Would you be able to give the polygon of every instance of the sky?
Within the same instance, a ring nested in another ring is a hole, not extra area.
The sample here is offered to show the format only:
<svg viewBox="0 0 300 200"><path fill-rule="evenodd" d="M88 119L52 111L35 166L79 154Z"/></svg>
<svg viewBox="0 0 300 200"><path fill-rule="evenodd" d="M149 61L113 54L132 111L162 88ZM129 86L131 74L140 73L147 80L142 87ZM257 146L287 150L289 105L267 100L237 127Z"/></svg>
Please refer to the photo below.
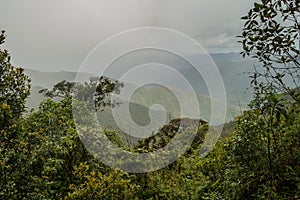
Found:
<svg viewBox="0 0 300 200"><path fill-rule="evenodd" d="M9 50L14 65L21 67L45 71L76 71L92 49L100 43L111 36L130 29L145 27L160 27L175 30L183 33L191 37L201 44L209 53L226 52L239 52L241 48L237 41L236 36L240 34L243 23L240 18L246 14L253 4L255 0L140 0L20 0L0 0L0 29L6 31L7 36L5 48Z"/></svg>

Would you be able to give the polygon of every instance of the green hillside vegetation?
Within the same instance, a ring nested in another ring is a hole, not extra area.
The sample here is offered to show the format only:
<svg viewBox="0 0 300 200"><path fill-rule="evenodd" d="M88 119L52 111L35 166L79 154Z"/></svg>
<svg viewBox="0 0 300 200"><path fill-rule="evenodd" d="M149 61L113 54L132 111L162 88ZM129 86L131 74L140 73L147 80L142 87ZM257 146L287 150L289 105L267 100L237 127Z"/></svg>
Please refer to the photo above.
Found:
<svg viewBox="0 0 300 200"><path fill-rule="evenodd" d="M74 82L76 79L79 83L80 82L88 81L90 77L91 77L95 76L93 74L85 73L79 73L66 71L54 72L43 72L35 70L29 69L25 69L25 73L32 81L32 85L39 86L41 87L50 89L57 83L64 80L71 82Z"/></svg>
<svg viewBox="0 0 300 200"><path fill-rule="evenodd" d="M189 108L188 113L191 115L186 117L196 118L199 114L195 108L198 106L200 111L200 117L206 121L210 121L211 115L211 109L212 99L208 96L196 94L197 102L194 101L194 95L190 92L176 89L178 93L182 96L188 101L180 102L184 104L182 105L179 103L176 96L167 89L162 87L153 85L154 86L150 86L144 87L140 89L134 93L131 99L132 102L137 103L144 105L149 108L155 104L159 104L163 106L171 115L170 119L181 117L181 113L180 106L187 107ZM226 118L226 122L232 120L239 114L241 109L237 106L231 105L224 102L219 102L225 107L227 107ZM219 113L220 117L222 113Z"/></svg>
<svg viewBox="0 0 300 200"><path fill-rule="evenodd" d="M135 145L134 149L135 149L139 152L151 152L157 150L158 150L164 147L176 136L183 134L185 134L186 129L188 129L192 127L197 127L197 134L196 134L192 144L191 145L189 150L187 150L187 155L191 153L191 151L196 149L202 144L209 127L206 121L197 119L181 118L177 119L175 119L171 120L168 124L165 125L154 135L142 140L139 140L137 145Z"/></svg>

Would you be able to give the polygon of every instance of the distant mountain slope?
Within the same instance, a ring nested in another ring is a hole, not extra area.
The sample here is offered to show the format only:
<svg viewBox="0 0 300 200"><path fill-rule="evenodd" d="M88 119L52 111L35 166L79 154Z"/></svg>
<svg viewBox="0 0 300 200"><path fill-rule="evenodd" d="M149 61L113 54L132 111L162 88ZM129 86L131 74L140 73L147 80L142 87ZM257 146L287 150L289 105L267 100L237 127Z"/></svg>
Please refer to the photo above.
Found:
<svg viewBox="0 0 300 200"><path fill-rule="evenodd" d="M130 101L137 104L141 104L149 108L156 104L162 105L167 112L171 114L170 118L172 119L185 117L194 118L200 118L209 122L211 118L211 110L212 102L210 97L205 95L197 94L196 99L194 99L194 95L187 91L177 89L177 93L181 96L183 96L185 100L184 102L179 102L177 98L171 91L166 88L160 86L154 85L149 85L139 89L133 94ZM240 113L240 107L236 106L223 102L217 101L218 104L225 106L227 110L226 115L226 122L231 120ZM182 115L181 107L186 108L185 113L186 111L187 115ZM221 119L222 112L217 113L218 116L213 116L216 118ZM199 109L195 108L199 105ZM198 114L198 110L201 112Z"/></svg>
<svg viewBox="0 0 300 200"><path fill-rule="evenodd" d="M250 84L249 74L245 73L252 71L253 61L243 59L238 53L230 53L228 54L212 54L211 57L214 60L222 75L226 90L228 104L225 102L221 103L227 107L227 112L226 121L229 121L240 113L239 104L243 108L248 104L251 97L251 92L247 89ZM196 76L190 65L182 61L177 63L175 62L167 56L158 57L162 54L157 55L151 51L150 57L143 54L139 55L138 59L133 59L136 57L130 57L126 60L120 63L125 65L119 73L126 69L126 64L135 64L137 65L145 61L149 62L157 60L165 64L172 66L182 74L190 81L196 83L197 87L195 88L200 104L200 117L206 121L210 121L210 109L211 101L204 80ZM137 111L140 111L140 116L145 116L150 107L155 104L159 104L163 105L167 112L170 119L181 117L179 104L172 94L161 87L146 87L139 90L131 99L130 109ZM26 69L25 72L32 80L32 89L30 97L27 103L28 107L37 107L44 97L37 92L43 88L52 88L53 85L63 80L74 81L77 75L77 80L81 82L87 81L91 77L96 75L88 73L81 73L61 71L62 72L42 72L34 70ZM190 108L189 112L193 116L184 116L186 117L195 118L199 117L199 113L195 113L195 105L188 101L183 104ZM184 96L188 97L192 95L179 85L174 82L174 87ZM139 120L139 116L135 114L135 120ZM147 122L141 122L142 124Z"/></svg>
<svg viewBox="0 0 300 200"><path fill-rule="evenodd" d="M190 55L184 58L169 52L150 49L143 49L143 51L136 51L132 53L126 54L126 56L118 58L115 62L113 62L107 72L112 78L118 79L134 66L141 66L148 62L153 64L158 63L162 66L167 66L179 72L178 74L183 75L191 84L194 88L193 89L199 94L209 96L208 88L202 74L198 74L200 69L196 69L189 61L190 58L199 63L198 68L207 64L212 68L211 61L213 60L219 70L223 80L227 95L227 101L232 104L245 108L251 99L251 91L246 89L250 86L249 72L254 72L253 65L259 65L249 58L245 59L238 53L218 53L210 55L212 60L208 59L208 55ZM180 83L174 80L174 76L167 76L169 75L158 72L156 76L165 82L172 83L172 87L185 90L184 86ZM153 71L152 76L155 76L156 71ZM207 68L202 68L205 70L210 70ZM214 78L213 76L208 78Z"/></svg>
<svg viewBox="0 0 300 200"><path fill-rule="evenodd" d="M182 102L184 107L188 108L187 113L189 115L181 115L180 105L181 105L173 94L160 87L152 87L141 88L137 93L133 94L129 104L124 100L120 99L116 100L121 103L119 107L113 109L109 108L104 109L104 111L98 113L99 121L103 128L112 129L118 129L117 121L129 131L132 127L133 122L140 126L147 126L151 121L149 112L151 111L152 120L154 124L162 125L166 122L175 118L188 117L200 118L210 122L211 115L211 100L208 96L198 95L199 107L200 112L199 114L195 108L196 104L189 102L191 101ZM31 95L27 102L27 106L29 107L37 108L39 104L45 97L37 92L43 88L38 86L33 86L32 89ZM236 106L227 104L221 102L221 105L227 106L226 121L227 122L231 120L240 113L240 109ZM189 97L190 93L181 91L181 95L185 95L187 100L193 97ZM220 111L219 113L215 113L215 118L222 118ZM163 109L152 107L157 104L161 105ZM126 112L129 109L131 119L128 119ZM112 111L117 109L117 115L113 116ZM150 130L154 132L158 130Z"/></svg>
<svg viewBox="0 0 300 200"><path fill-rule="evenodd" d="M39 93L40 90L46 88L51 89L57 83L64 80L71 81L75 81L75 78L79 81L81 82L88 81L90 77L95 76L89 73L80 73L78 74L75 72L62 71L58 72L43 72L35 70L29 69L25 69L25 74L28 75L31 80L32 87L31 88L31 93L26 105L27 105L28 108L36 108L38 107L40 102L45 98L42 94Z"/></svg>
<svg viewBox="0 0 300 200"><path fill-rule="evenodd" d="M43 72L35 70L27 69L25 69L25 74L29 76L32 81L32 85L35 86L39 86L41 87L50 89L51 88L57 83L63 80L71 81L75 81L75 78L80 82L88 81L90 77L95 76L95 75L88 73L79 73L66 71L54 72Z"/></svg>

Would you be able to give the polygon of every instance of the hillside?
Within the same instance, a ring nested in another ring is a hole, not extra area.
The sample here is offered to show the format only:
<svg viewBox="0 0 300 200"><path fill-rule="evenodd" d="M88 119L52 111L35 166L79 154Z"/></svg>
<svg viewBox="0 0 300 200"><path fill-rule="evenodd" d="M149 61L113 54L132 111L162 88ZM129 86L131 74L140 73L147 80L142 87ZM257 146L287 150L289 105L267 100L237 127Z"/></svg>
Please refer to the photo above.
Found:
<svg viewBox="0 0 300 200"><path fill-rule="evenodd" d="M75 79L76 79L80 82L88 81L90 77L95 76L89 73L79 73L67 71L53 72L45 72L29 69L25 69L25 74L29 76L31 80L32 85L35 86L39 86L45 88L51 88L57 83L63 80L71 81L75 81Z"/></svg>
<svg viewBox="0 0 300 200"><path fill-rule="evenodd" d="M130 100L129 107L133 121L140 125L145 125L149 123L149 110L153 105L158 104L163 106L165 110L158 109L156 111L157 116L163 116L157 113L162 113L166 112L168 120L180 117L201 118L207 121L209 121L211 117L210 109L211 105L211 101L210 96L198 94L197 96L199 104L200 115L194 107L194 103L190 101L182 102L184 107L188 108L186 116L181 116L180 105L173 93L165 88L151 85L137 89ZM76 76L76 72L41 72L33 70L26 70L26 72L32 81L32 88L30 97L27 101L27 108L37 108L39 104L45 97L37 91L45 87L50 88L56 83L63 80L74 81ZM105 109L100 115L104 125L108 128L116 128L115 123L111 122L113 121L112 111L109 109ZM240 113L240 107L222 102L220 103L227 107L226 123L231 120ZM180 88L172 88L187 99L192 99L192 93L185 91ZM79 73L76 78L82 82L87 80L94 75L86 73ZM133 85L129 83L125 83L125 87L133 87ZM121 106L128 103L124 100L120 100L124 103ZM218 115L213 117L222 117Z"/></svg>

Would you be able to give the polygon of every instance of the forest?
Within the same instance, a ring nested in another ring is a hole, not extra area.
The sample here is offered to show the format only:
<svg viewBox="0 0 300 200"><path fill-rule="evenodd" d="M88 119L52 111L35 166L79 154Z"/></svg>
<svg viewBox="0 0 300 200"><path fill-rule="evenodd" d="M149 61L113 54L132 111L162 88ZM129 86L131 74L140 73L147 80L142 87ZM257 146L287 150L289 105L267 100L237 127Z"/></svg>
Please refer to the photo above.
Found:
<svg viewBox="0 0 300 200"><path fill-rule="evenodd" d="M37 109L27 109L26 103L31 91L31 81L22 68L13 66L9 52L3 48L7 33L3 30L0 35L0 185L0 199L174 199L300 199L300 50L300 21L300 0L260 0L242 19L245 23L239 38L241 45L241 56L250 57L259 62L250 75L253 94L247 109L233 120L224 124L221 136L210 152L205 156L199 156L204 139L213 127L203 119L174 119L160 129L159 132L149 138L141 140L130 146L116 130L105 130L98 136L107 138L115 145L130 152L137 153L154 152L165 146L177 135L184 138L190 127L197 123L197 134L187 151L179 158L164 168L146 173L131 173L108 167L91 154L82 141L78 129L92 121L92 117L83 111L94 106L99 112L106 107L118 106L118 102L111 102L108 97L112 93L122 91L122 83L102 76L81 84L65 81L55 84L52 89L44 89L40 91L46 98L39 105ZM82 119L74 119L74 106L76 111L81 113ZM114 156L114 152L104 151L99 155ZM85 142L93 143L93 136ZM88 103L83 104L81 99ZM183 123L186 127L182 128Z"/></svg>

